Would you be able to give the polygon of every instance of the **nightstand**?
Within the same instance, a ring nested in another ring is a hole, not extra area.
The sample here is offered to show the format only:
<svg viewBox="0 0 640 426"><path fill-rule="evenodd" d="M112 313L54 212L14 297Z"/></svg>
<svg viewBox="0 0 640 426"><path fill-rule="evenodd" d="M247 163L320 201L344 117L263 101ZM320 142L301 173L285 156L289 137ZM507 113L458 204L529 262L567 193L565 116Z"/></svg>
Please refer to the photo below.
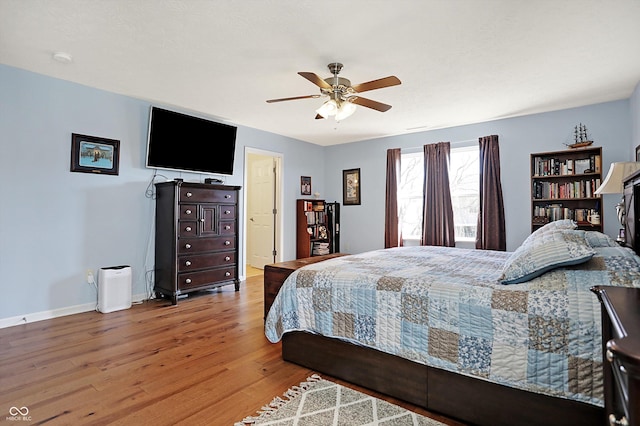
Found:
<svg viewBox="0 0 640 426"><path fill-rule="evenodd" d="M613 425L623 425L640 426L640 289L636 288L597 286L591 289L598 297L601 303L602 314L603 359L605 408L608 424Z"/></svg>
<svg viewBox="0 0 640 426"><path fill-rule="evenodd" d="M348 255L344 253L334 253L332 254L316 256L266 265L264 269L264 317L265 319L272 304L281 287L288 276L296 270L304 266L333 258Z"/></svg>

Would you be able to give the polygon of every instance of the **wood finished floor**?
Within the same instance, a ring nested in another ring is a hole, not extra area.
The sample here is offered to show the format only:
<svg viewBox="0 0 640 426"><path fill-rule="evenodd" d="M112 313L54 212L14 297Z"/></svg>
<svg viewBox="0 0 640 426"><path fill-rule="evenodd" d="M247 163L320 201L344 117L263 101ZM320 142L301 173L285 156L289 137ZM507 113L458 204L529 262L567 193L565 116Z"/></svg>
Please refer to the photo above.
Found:
<svg viewBox="0 0 640 426"><path fill-rule="evenodd" d="M83 425L125 424L130 425L231 425L245 417L253 414L274 397L309 377L314 371L283 361L280 355L280 344L270 344L263 334L263 276L256 275L241 283L240 293L229 286L180 300L175 307L163 300L154 300L135 305L130 309L106 314L91 312L0 329L0 421L12 424ZM413 406L366 390L327 376L322 377L382 398L451 425L460 424ZM30 423L5 420L13 406L29 408Z"/></svg>

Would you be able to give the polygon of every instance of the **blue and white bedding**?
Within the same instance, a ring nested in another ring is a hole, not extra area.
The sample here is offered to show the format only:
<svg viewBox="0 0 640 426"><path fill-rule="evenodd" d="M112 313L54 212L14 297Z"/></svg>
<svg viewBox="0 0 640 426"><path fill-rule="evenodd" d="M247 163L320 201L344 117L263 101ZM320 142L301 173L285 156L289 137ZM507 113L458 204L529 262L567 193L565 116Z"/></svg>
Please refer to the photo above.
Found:
<svg viewBox="0 0 640 426"><path fill-rule="evenodd" d="M266 319L265 330L268 339L275 343L288 331L303 330L353 342L435 367L538 393L603 405L600 309L597 297L588 290L595 285L640 286L640 259L630 249L621 247L605 235L594 232L574 231L579 233L595 254L583 263L556 268L524 283L505 285L501 283L504 268L513 253L440 247L405 247L380 250L337 258L304 267L291 274L282 287Z"/></svg>

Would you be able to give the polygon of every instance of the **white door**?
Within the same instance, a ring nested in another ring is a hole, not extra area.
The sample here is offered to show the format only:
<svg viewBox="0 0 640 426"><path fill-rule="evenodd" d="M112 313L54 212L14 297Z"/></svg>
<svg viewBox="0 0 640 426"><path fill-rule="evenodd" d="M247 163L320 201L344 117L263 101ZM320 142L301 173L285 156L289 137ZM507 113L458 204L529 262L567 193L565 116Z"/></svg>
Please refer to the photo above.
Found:
<svg viewBox="0 0 640 426"><path fill-rule="evenodd" d="M261 269L267 264L274 263L275 237L275 184L276 180L275 173L275 161L274 157L253 154L249 154L249 171L248 180L250 188L247 194L247 228L248 252L247 261L250 266Z"/></svg>

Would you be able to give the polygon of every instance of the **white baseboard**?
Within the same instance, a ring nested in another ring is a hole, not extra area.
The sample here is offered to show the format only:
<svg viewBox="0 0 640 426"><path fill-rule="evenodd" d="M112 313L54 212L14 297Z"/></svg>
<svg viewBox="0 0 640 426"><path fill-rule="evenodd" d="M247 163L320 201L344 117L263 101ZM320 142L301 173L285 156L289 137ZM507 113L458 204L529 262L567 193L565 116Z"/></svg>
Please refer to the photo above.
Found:
<svg viewBox="0 0 640 426"><path fill-rule="evenodd" d="M88 303L86 304L78 305L61 308L53 310L44 311L5 318L0 318L0 329L49 319L70 315L92 311L96 309L97 305L96 303ZM135 303L143 301L147 299L147 294L132 295L132 302Z"/></svg>

